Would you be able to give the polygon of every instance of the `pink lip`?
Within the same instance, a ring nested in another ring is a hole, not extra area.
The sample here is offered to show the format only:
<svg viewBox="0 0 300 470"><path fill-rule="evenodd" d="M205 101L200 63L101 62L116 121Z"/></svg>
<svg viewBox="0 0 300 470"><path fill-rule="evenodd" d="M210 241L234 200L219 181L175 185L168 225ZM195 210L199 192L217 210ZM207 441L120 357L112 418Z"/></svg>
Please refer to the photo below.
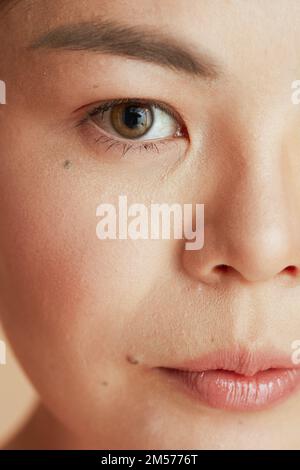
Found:
<svg viewBox="0 0 300 470"><path fill-rule="evenodd" d="M189 360L178 366L162 368L167 374L178 380L193 397L203 403L215 408L234 410L261 410L279 402L291 395L300 384L300 368L293 364L290 357L283 356L278 354L254 353L244 350L235 350L231 351L223 351L208 355L196 360Z"/></svg>

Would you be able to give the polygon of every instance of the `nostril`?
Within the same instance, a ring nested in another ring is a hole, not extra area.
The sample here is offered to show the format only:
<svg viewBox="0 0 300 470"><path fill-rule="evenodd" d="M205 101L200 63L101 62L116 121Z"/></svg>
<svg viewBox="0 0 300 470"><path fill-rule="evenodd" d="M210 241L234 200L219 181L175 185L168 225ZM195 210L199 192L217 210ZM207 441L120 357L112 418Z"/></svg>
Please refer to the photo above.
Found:
<svg viewBox="0 0 300 470"><path fill-rule="evenodd" d="M282 271L283 275L284 273L286 274L293 275L291 276L296 276L298 274L298 270L296 266L291 265L289 266L288 266L284 269Z"/></svg>
<svg viewBox="0 0 300 470"><path fill-rule="evenodd" d="M225 264L219 264L214 267L213 271L221 280L224 276L224 278L235 277L240 276L240 274L233 266Z"/></svg>
<svg viewBox="0 0 300 470"><path fill-rule="evenodd" d="M216 265L211 272L215 275L211 278L214 279L214 282L221 282L227 280L236 278L236 279L240 277L240 273L234 268L230 265L224 264L218 264L220 265Z"/></svg>
<svg viewBox="0 0 300 470"><path fill-rule="evenodd" d="M240 271L236 269L231 265L225 264L218 264L213 267L212 272L216 276L215 279L219 281L232 278L230 279L241 277L247 281L254 282L258 282L265 281L272 278L283 278L299 282L300 280L300 267L296 265L288 265L284 268L276 271L273 266L273 272L262 271L262 266L258 265L253 267L249 264L248 269L247 273L244 266L244 271ZM253 269L251 272L251 268Z"/></svg>
<svg viewBox="0 0 300 470"><path fill-rule="evenodd" d="M224 273L226 273L233 269L229 266L224 264L219 264L221 265L216 266L214 269L215 272Z"/></svg>

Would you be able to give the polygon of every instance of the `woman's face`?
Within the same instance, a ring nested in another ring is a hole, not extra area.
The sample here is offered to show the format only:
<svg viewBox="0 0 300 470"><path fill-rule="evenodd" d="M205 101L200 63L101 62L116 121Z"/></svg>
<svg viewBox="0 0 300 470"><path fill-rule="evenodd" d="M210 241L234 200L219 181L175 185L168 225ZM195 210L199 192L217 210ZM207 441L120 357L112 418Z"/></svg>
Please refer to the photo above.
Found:
<svg viewBox="0 0 300 470"><path fill-rule="evenodd" d="M300 77L300 4L298 0L222 0L144 0L140 2L121 0L22 0L0 14L0 78L7 84L6 104L0 106L1 165L0 170L0 276L1 318L16 354L49 409L88 446L115 448L285 448L299 446L300 392L295 391L288 399L267 407L220 406L194 397L162 368L176 368L192 359L236 352L241 372L256 372L264 358L285 357L287 361L292 353L291 344L300 337L300 107L292 103L292 83ZM127 195L128 203L205 204L205 242L202 250L186 250L183 240L98 240L96 209L102 202L117 204L120 195ZM125 141L97 109L110 100L124 98L160 103L175 113L173 117L156 108L156 145L147 144L146 138ZM179 47L194 57L194 63L178 51Z"/></svg>

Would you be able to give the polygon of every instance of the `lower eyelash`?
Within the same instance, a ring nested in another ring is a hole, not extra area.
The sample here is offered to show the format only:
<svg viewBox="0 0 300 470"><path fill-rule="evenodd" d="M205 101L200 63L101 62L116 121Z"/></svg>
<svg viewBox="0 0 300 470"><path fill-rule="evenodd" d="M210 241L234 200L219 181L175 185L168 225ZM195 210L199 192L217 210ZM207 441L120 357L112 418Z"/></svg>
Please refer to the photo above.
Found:
<svg viewBox="0 0 300 470"><path fill-rule="evenodd" d="M143 150L155 152L158 154L160 153L159 146L162 145L167 145L168 140L161 140L156 143L152 142L143 142L139 144L123 142L116 140L111 137L106 136L102 135L95 140L96 143L108 144L105 150L105 152L116 146L122 146L122 153L121 158L124 158L127 152L131 150L139 150L140 152Z"/></svg>

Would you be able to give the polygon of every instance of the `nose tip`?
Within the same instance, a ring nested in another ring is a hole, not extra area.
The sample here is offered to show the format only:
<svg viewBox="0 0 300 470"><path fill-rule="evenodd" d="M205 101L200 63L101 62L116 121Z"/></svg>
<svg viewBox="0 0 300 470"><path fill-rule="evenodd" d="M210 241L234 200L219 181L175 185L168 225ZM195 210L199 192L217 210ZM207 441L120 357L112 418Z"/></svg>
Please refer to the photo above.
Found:
<svg viewBox="0 0 300 470"><path fill-rule="evenodd" d="M294 250L294 244L288 228L282 223L277 223L273 219L272 223L261 224L255 228L255 232L248 236L245 234L239 239L239 246L235 245L236 249L232 253L229 265L239 272L246 281L253 282L265 281L280 276L284 276L295 277L298 271L298 260L296 260L296 250Z"/></svg>
<svg viewBox="0 0 300 470"><path fill-rule="evenodd" d="M183 254L183 261L185 269L191 277L204 283L209 284L217 283L221 281L232 280L237 280L250 283L259 282L265 282L275 278L280 280L300 282L300 250L296 250L293 242L292 237L288 237L285 229L278 226L266 227L262 226L262 229L257 229L255 233L250 235L240 233L239 237L231 231L223 232L223 244L220 243L220 239L210 242L212 237L206 236L206 244L202 250L191 252L187 252Z"/></svg>

